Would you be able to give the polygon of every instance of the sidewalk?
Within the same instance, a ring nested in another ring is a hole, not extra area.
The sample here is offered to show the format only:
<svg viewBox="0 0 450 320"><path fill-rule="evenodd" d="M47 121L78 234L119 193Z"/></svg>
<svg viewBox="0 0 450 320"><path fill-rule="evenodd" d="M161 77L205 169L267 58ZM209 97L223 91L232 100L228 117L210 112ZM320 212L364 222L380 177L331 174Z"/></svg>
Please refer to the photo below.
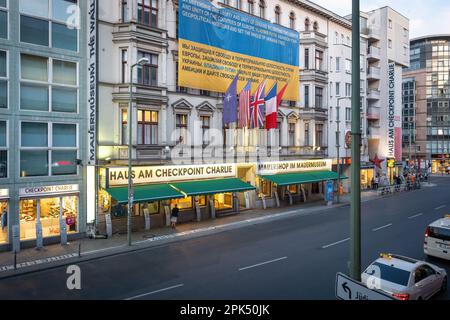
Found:
<svg viewBox="0 0 450 320"><path fill-rule="evenodd" d="M168 227L157 228L150 230L132 233L133 246L128 247L126 234L115 235L108 239L92 239L86 238L71 242L65 246L58 244L46 246L41 250L33 249L23 249L16 257L16 270L14 270L14 254L10 252L0 253L0 279L11 276L79 262L152 247L174 242L235 229L250 225L276 220L292 216L302 216L327 211L334 208L349 205L350 194L341 196L341 203L330 206L326 206L323 201L315 203L296 205L290 207L261 209L244 211L239 214L215 219L181 224L174 230ZM372 199L379 198L375 192L371 191L362 192L362 200L367 201Z"/></svg>

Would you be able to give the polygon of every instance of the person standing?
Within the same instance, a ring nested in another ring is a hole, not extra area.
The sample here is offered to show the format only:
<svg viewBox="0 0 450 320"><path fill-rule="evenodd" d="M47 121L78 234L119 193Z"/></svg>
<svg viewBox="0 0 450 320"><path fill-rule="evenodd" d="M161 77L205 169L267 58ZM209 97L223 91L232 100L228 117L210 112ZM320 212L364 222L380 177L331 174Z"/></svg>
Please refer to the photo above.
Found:
<svg viewBox="0 0 450 320"><path fill-rule="evenodd" d="M375 178L374 182L375 190L378 190L379 184L379 177L378 174Z"/></svg>
<svg viewBox="0 0 450 320"><path fill-rule="evenodd" d="M171 225L172 229L174 229L176 228L176 224L178 220L179 214L179 209L176 203L173 209L172 208L171 217Z"/></svg>

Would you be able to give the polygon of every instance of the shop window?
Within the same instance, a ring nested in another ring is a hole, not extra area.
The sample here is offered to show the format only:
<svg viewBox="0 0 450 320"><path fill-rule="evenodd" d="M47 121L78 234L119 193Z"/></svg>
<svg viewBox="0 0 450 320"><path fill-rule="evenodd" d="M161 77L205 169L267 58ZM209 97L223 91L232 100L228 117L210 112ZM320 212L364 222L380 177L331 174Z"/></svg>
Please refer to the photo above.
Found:
<svg viewBox="0 0 450 320"><path fill-rule="evenodd" d="M138 145L158 145L158 111L142 110L138 110L138 130L137 135L138 141Z"/></svg>
<svg viewBox="0 0 450 320"><path fill-rule="evenodd" d="M6 201L0 201L0 244L3 244L8 242L8 202Z"/></svg>
<svg viewBox="0 0 450 320"><path fill-rule="evenodd" d="M214 195L214 201L215 209L218 210L225 210L232 209L233 207L233 197L232 193L226 193L224 194L218 194Z"/></svg>
<svg viewBox="0 0 450 320"><path fill-rule="evenodd" d="M299 193L299 190L298 185L292 185L288 186L288 188L289 192L293 195L295 195Z"/></svg>
<svg viewBox="0 0 450 320"><path fill-rule="evenodd" d="M153 27L157 27L158 25L158 1L156 0L138 0L138 21L139 23Z"/></svg>
<svg viewBox="0 0 450 320"><path fill-rule="evenodd" d="M171 207L172 207L176 204L177 204L179 209L182 210L192 209L193 207L193 198L191 197L186 197L184 198L171 200Z"/></svg>
<svg viewBox="0 0 450 320"><path fill-rule="evenodd" d="M139 211L140 215L144 216L146 212L151 215L154 214L158 214L159 212L159 202L145 202L139 204Z"/></svg>
<svg viewBox="0 0 450 320"><path fill-rule="evenodd" d="M149 86L157 86L158 84L157 80L158 66L158 55L154 54L147 53L142 51L138 51L138 61L142 58L147 58L150 64L142 66L138 66L138 84Z"/></svg>
<svg viewBox="0 0 450 320"><path fill-rule="evenodd" d="M272 197L272 183L269 181L264 180L260 180L260 193L264 195L267 199L268 198Z"/></svg>

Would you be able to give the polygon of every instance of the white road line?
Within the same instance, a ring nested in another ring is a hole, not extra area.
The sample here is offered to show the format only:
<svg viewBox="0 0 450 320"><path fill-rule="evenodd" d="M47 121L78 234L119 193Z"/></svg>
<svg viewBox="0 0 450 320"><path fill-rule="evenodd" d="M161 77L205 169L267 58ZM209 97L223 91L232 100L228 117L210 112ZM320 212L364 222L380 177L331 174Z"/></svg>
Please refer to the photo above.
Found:
<svg viewBox="0 0 450 320"><path fill-rule="evenodd" d="M287 257L284 257L280 258L264 262L250 266L245 267L237 269L240 271L246 270L252 268L254 268L260 266L265 265L276 262L287 259Z"/></svg>
<svg viewBox="0 0 450 320"><path fill-rule="evenodd" d="M434 209L437 210L435 211L440 210L446 207L446 205L441 205L443 206L440 206Z"/></svg>
<svg viewBox="0 0 450 320"><path fill-rule="evenodd" d="M173 286L161 289L147 293L146 293L139 295L135 296L125 299L126 300L132 300L140 298L154 294L170 290L184 286L184 284L178 284Z"/></svg>
<svg viewBox="0 0 450 320"><path fill-rule="evenodd" d="M394 224L390 223L392 224L388 224L384 226L377 228L371 230L374 232L379 231L386 228L390 227Z"/></svg>
<svg viewBox="0 0 450 320"><path fill-rule="evenodd" d="M408 219L414 219L423 215L423 213L421 213L408 217Z"/></svg>
<svg viewBox="0 0 450 320"><path fill-rule="evenodd" d="M333 246L340 244L341 244L350 240L350 238L346 238L346 239L339 241L336 242L328 245L322 246L322 249L326 249Z"/></svg>

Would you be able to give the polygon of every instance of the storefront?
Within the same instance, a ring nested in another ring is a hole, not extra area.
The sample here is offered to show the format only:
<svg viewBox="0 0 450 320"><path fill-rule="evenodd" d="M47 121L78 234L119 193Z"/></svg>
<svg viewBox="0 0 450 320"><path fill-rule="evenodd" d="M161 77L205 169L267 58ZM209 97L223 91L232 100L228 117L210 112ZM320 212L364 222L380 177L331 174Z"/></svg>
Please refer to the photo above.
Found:
<svg viewBox="0 0 450 320"><path fill-rule="evenodd" d="M252 185L237 178L237 166L233 164L211 165L134 167L132 172L134 197L133 218L134 230L139 230L167 225L171 209L176 205L180 208L179 222L198 221L219 216L223 213L235 213L246 207L247 203L244 199L250 197L244 193L256 190ZM104 172L106 176L103 180L105 184L99 194L100 214L99 228L100 232L106 231L107 222L111 216L112 232L123 232L126 225L128 210L128 168L105 168Z"/></svg>
<svg viewBox="0 0 450 320"><path fill-rule="evenodd" d="M58 185L56 186L47 186L23 188L19 190L20 238L21 241L34 240L37 238L38 226L42 227L42 238L58 237L61 236L61 226L65 225L67 234L73 234L78 233L79 221L79 185Z"/></svg>
<svg viewBox="0 0 450 320"><path fill-rule="evenodd" d="M305 160L265 163L258 165L258 177L257 181L259 201L262 207L269 206L280 206L284 204L292 205L296 203L317 201L320 200L325 200L325 185L327 181L338 181L338 174L332 171L332 160L324 159L326 160ZM344 175L341 179L347 179Z"/></svg>
<svg viewBox="0 0 450 320"><path fill-rule="evenodd" d="M9 241L8 236L8 232L9 210L9 190L7 189L0 189L0 245L3 245L8 243Z"/></svg>
<svg viewBox="0 0 450 320"><path fill-rule="evenodd" d="M368 190L373 188L372 183L372 179L376 178L375 177L375 170L374 165L365 164L361 164L361 168L360 172L361 178L361 189L364 190Z"/></svg>
<svg viewBox="0 0 450 320"><path fill-rule="evenodd" d="M389 180L390 185L393 185L395 182L395 177L400 176L403 174L403 164L402 162L390 161L388 158L387 163L387 168L388 174L387 176Z"/></svg>
<svg viewBox="0 0 450 320"><path fill-rule="evenodd" d="M449 167L450 169L450 155L433 155L432 164L432 173L434 174L438 174L447 173L448 169Z"/></svg>

